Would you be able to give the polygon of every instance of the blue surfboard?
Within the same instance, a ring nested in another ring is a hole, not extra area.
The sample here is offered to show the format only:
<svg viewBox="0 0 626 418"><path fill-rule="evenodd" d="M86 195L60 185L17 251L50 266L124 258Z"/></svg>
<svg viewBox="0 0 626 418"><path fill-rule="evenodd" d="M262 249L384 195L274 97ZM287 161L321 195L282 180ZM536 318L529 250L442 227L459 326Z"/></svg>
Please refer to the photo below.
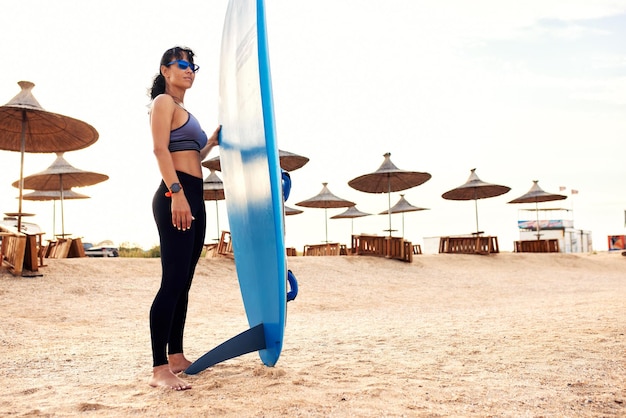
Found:
<svg viewBox="0 0 626 418"><path fill-rule="evenodd" d="M287 284L289 280L291 291L288 298L294 298L298 288L295 279L287 267L284 234L284 199L290 186L289 177L281 171L276 136L264 4L264 0L231 0L227 9L223 32L220 61L219 117L222 127L220 135L220 157L230 230L237 273L246 314L250 328L206 353L186 370L186 374L194 374L222 361L257 350L262 361L266 366L274 366L281 353L286 320Z"/></svg>

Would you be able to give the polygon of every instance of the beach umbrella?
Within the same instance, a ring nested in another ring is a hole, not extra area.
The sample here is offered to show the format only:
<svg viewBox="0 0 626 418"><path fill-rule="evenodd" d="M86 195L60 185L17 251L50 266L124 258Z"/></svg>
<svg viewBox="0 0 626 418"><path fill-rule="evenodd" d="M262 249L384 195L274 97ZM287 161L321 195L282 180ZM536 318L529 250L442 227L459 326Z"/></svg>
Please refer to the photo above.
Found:
<svg viewBox="0 0 626 418"><path fill-rule="evenodd" d="M508 202L512 204L527 203L534 203L537 219L536 218L537 223L536 227L537 233L537 239L540 240L540 229L539 218L538 203L543 202L554 201L559 200L563 200L567 198L567 196L553 193L545 192L538 184L538 180L533 180L533 184L528 192L521 196Z"/></svg>
<svg viewBox="0 0 626 418"><path fill-rule="evenodd" d="M279 159L281 168L286 171L291 172L296 170L300 168L306 164L309 160L309 158L285 151L279 149ZM221 167L220 156L215 157L210 159L202 162L203 166L209 169L217 171L221 171Z"/></svg>
<svg viewBox="0 0 626 418"><path fill-rule="evenodd" d="M56 236L56 201L61 199L62 194L64 200L85 199L90 198L89 196L76 192L70 189L61 191L59 190L37 190L23 195L23 200L40 201L53 201L53 237Z"/></svg>
<svg viewBox="0 0 626 418"><path fill-rule="evenodd" d="M323 183L323 188L316 196L295 204L299 206L314 208L324 208L325 212L325 231L326 243L328 243L327 213L327 209L332 208L338 208L354 206L356 203L338 197L331 193L327 186L328 183Z"/></svg>
<svg viewBox="0 0 626 418"><path fill-rule="evenodd" d="M284 206L284 212L285 216L297 215L303 212L302 210L296 208L292 208L285 205Z"/></svg>
<svg viewBox="0 0 626 418"><path fill-rule="evenodd" d="M431 177L430 173L410 171L400 169L393 164L390 159L390 153L384 154L384 160L380 167L374 172L357 177L348 182L349 186L357 190L369 193L388 193L388 208L391 209L391 192L403 191L420 185L428 181ZM391 237L392 230L391 227L391 212L389 212L389 236Z"/></svg>
<svg viewBox="0 0 626 418"><path fill-rule="evenodd" d="M294 208L289 207L285 205L284 207L286 216L299 214L303 212L302 210Z"/></svg>
<svg viewBox="0 0 626 418"><path fill-rule="evenodd" d="M90 186L105 181L109 178L107 175L79 169L68 163L64 158L62 152L59 152L56 159L46 170L23 178L22 180L23 188L41 191L59 191L60 195L61 218L62 224L62 236L65 236L64 225L64 195L63 191L75 187L83 187ZM18 187L19 180L11 185Z"/></svg>
<svg viewBox="0 0 626 418"><path fill-rule="evenodd" d="M478 219L478 213L477 200L480 199L495 197L506 193L510 191L510 187L494 184L484 182L478 178L475 172L476 168L472 169L468 180L460 186L446 192L442 194L442 198L450 200L474 200L476 227L476 234L480 234Z"/></svg>
<svg viewBox="0 0 626 418"><path fill-rule="evenodd" d="M23 195L23 200L40 201L55 201L60 200L61 196L61 191L55 190L36 190ZM85 199L90 198L89 196L76 192L70 189L67 189L62 192L64 200Z"/></svg>
<svg viewBox="0 0 626 418"><path fill-rule="evenodd" d="M351 219L351 235L354 235L353 228L353 224L354 218L362 217L371 215L370 213L366 213L361 211L356 208L356 205L350 207L342 213L332 216L331 219Z"/></svg>
<svg viewBox="0 0 626 418"><path fill-rule="evenodd" d="M218 177L214 170L211 170L209 175L204 179L203 184L203 196L204 200L215 201L216 210L217 232L218 237L219 235L219 220L218 201L225 199L224 189L222 180ZM216 240L220 240L217 237Z"/></svg>
<svg viewBox="0 0 626 418"><path fill-rule="evenodd" d="M20 167L18 207L18 230L21 226L23 187L24 156L25 152L36 153L65 152L84 148L96 142L99 136L97 131L90 125L82 121L67 116L45 111L32 94L34 83L26 81L19 81L21 91L5 105L0 107L0 149L20 152Z"/></svg>
<svg viewBox="0 0 626 418"><path fill-rule="evenodd" d="M402 213L402 238L404 238L404 213L417 211L428 210L427 208L417 207L411 204L405 199L404 194L401 194L398 202L394 206L387 210L380 213L380 215Z"/></svg>

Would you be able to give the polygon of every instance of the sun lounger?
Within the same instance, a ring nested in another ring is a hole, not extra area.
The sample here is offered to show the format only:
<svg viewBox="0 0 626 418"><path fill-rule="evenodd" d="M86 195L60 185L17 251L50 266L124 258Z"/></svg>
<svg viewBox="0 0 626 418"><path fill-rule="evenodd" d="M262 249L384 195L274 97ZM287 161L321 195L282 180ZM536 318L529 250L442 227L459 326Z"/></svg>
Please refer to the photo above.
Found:
<svg viewBox="0 0 626 418"><path fill-rule="evenodd" d="M515 241L515 252L559 252L559 244L558 239L540 239L538 240L529 240Z"/></svg>
<svg viewBox="0 0 626 418"><path fill-rule="evenodd" d="M439 253L476 254L490 254L499 252L499 248L498 241L496 236L485 236L477 235L475 236L459 236L455 237L449 236L440 238Z"/></svg>
<svg viewBox="0 0 626 418"><path fill-rule="evenodd" d="M17 231L13 231L5 227L0 227L0 235L2 238L2 242L0 248L0 263L2 266L6 265L11 273L16 276L21 276L23 271L25 252L26 254L26 235Z"/></svg>
<svg viewBox="0 0 626 418"><path fill-rule="evenodd" d="M303 251L303 256L337 256L341 254L340 247L341 249L341 244L337 243L325 243L323 244L319 244L305 245Z"/></svg>
<svg viewBox="0 0 626 418"><path fill-rule="evenodd" d="M229 231L222 231L221 235L220 240L217 247L217 254L224 256L231 257L229 258L234 258L234 251L233 253L231 234Z"/></svg>
<svg viewBox="0 0 626 418"><path fill-rule="evenodd" d="M371 235L352 235L352 252L356 255L369 255L390 258L408 262L412 262L414 252L418 248L421 254L421 247L418 245L416 249L411 242L399 237L395 237Z"/></svg>

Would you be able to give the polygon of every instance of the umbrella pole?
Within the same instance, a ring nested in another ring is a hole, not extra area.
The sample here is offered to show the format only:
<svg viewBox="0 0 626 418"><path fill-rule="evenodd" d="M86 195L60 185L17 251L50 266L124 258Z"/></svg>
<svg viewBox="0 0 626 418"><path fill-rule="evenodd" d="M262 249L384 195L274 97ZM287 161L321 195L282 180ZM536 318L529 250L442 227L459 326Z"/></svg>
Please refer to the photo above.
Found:
<svg viewBox="0 0 626 418"><path fill-rule="evenodd" d="M53 221L52 225L53 229L52 238L54 240L56 236L55 231L56 213L56 200L53 199Z"/></svg>
<svg viewBox="0 0 626 418"><path fill-rule="evenodd" d="M537 240L540 240L540 230L539 217L538 206L538 202L536 200L536 212L537 230Z"/></svg>
<svg viewBox="0 0 626 418"><path fill-rule="evenodd" d="M62 234L62 238L65 238L64 225L64 209L63 188L63 175L59 173L60 181L60 187L61 191L60 195L61 215Z"/></svg>
<svg viewBox="0 0 626 418"><path fill-rule="evenodd" d="M327 213L327 208L323 208L325 209L325 243L328 244L328 238L327 221L328 220Z"/></svg>
<svg viewBox="0 0 626 418"><path fill-rule="evenodd" d="M216 226L217 226L216 233L218 238L217 239L219 242L219 232L220 234L219 227L219 217L218 206L218 202L216 199L216 221L217 219Z"/></svg>
<svg viewBox="0 0 626 418"><path fill-rule="evenodd" d="M477 200L476 198L474 199L475 203L475 214L476 228L476 232L477 236L478 236L480 232L478 218L478 211L477 204Z"/></svg>
<svg viewBox="0 0 626 418"><path fill-rule="evenodd" d="M25 109L23 110L22 115L21 135L20 150L21 157L20 164L20 175L19 188L18 211L18 223L17 227L19 232L21 232L21 218L22 210L23 190L23 186L24 182L23 175L24 157L25 151L25 140L26 122L27 124L26 118L27 118Z"/></svg>
<svg viewBox="0 0 626 418"><path fill-rule="evenodd" d="M391 255L391 240L392 236L391 217L391 199L390 195L391 191L390 178L391 177L388 173L388 209L389 231L389 239L386 244L386 253L385 255L388 259Z"/></svg>
<svg viewBox="0 0 626 418"><path fill-rule="evenodd" d="M402 237L404 240L404 224L405 226L404 221L404 211L402 214Z"/></svg>
<svg viewBox="0 0 626 418"><path fill-rule="evenodd" d="M390 196L391 190L390 181L390 177L388 174L388 213L389 233L389 237L391 238L392 233L391 220L391 201Z"/></svg>
<svg viewBox="0 0 626 418"><path fill-rule="evenodd" d="M475 186L473 189L474 195L475 208L475 212L476 232L476 236L478 237L480 232L478 219L478 215L477 200L478 200L477 195L477 189Z"/></svg>

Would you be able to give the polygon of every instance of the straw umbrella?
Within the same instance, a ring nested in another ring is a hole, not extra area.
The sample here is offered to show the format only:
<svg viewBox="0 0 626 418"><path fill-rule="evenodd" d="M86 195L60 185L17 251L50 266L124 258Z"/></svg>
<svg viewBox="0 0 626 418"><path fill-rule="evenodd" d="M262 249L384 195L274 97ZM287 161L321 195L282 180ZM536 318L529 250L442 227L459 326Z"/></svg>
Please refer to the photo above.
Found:
<svg viewBox="0 0 626 418"><path fill-rule="evenodd" d="M299 209L289 207L285 205L284 208L286 217L287 216L294 215L302 213L303 211Z"/></svg>
<svg viewBox="0 0 626 418"><path fill-rule="evenodd" d="M296 208L289 207L285 205L284 206L284 212L285 216L290 216L299 214L303 212L304 211ZM286 224L285 227L286 229Z"/></svg>
<svg viewBox="0 0 626 418"><path fill-rule="evenodd" d="M86 199L91 197L88 196L69 189L61 191L59 190L37 190L23 195L23 200L40 201L53 201L53 228L52 232L53 238L56 234L56 201L61 199L62 196L64 200Z"/></svg>
<svg viewBox="0 0 626 418"><path fill-rule="evenodd" d="M90 186L108 180L108 176L104 174L78 169L67 162L64 158L62 152L59 152L56 159L46 170L26 177L22 179L23 188L44 191L60 191L60 199L62 227L62 236L65 237L64 222L64 191L70 188ZM19 181L12 183L13 187L18 187Z"/></svg>
<svg viewBox="0 0 626 418"><path fill-rule="evenodd" d="M214 170L211 170L209 175L204 179L203 186L203 197L205 201L215 201L216 210L217 230L217 235L219 235L219 220L218 201L225 199L224 189L222 180L218 177ZM219 237L215 239L219 241Z"/></svg>
<svg viewBox="0 0 626 418"><path fill-rule="evenodd" d="M466 183L443 194L442 193L442 198L450 200L474 200L475 205L476 235L480 234L478 219L478 213L477 200L480 199L495 197L506 193L510 191L510 187L494 184L484 182L478 178L475 172L476 168L472 169L469 177Z"/></svg>
<svg viewBox="0 0 626 418"><path fill-rule="evenodd" d="M537 239L540 240L540 229L539 218L538 203L550 201L563 200L567 198L567 196L563 195L545 192L538 184L538 180L533 180L533 184L530 189L527 193L507 203L535 203L536 218L537 224L536 228L537 230Z"/></svg>
<svg viewBox="0 0 626 418"><path fill-rule="evenodd" d="M411 204L404 198L404 194L401 194L398 202L394 206L387 210L378 214L382 215L385 214L389 214L402 213L402 238L404 238L404 212L412 212L417 211L428 210L427 208L417 207Z"/></svg>
<svg viewBox="0 0 626 418"><path fill-rule="evenodd" d="M325 212L325 243L328 243L328 232L327 223L328 225L327 209L332 208L338 208L354 206L355 203L336 196L330 192L326 185L329 184L325 182L321 191L316 196L295 204L298 206L317 208L324 208Z"/></svg>
<svg viewBox="0 0 626 418"><path fill-rule="evenodd" d="M366 213L361 211L356 208L356 205L350 207L345 211L339 214L332 216L331 219L344 219L348 218L351 219L351 235L354 235L353 228L353 224L354 218L362 217L371 215L370 213Z"/></svg>
<svg viewBox="0 0 626 418"><path fill-rule="evenodd" d="M300 168L306 164L309 160L309 158L285 151L279 149L279 159L281 168L286 171L291 172L296 170ZM221 167L220 156L215 157L210 159L202 162L203 166L209 169L217 171L221 171Z"/></svg>
<svg viewBox="0 0 626 418"><path fill-rule="evenodd" d="M17 84L23 89L5 105L0 107L0 149L20 152L20 166L18 212L18 230L21 229L21 221L23 189L24 152L39 153L61 152L82 149L96 142L99 136L97 131L90 125L82 121L67 116L45 111L32 94L33 82L21 81Z"/></svg>
<svg viewBox="0 0 626 418"><path fill-rule="evenodd" d="M390 153L384 154L384 160L380 167L374 172L357 177L347 183L352 187L357 190L369 193L388 193L388 208L391 209L391 192L401 191L418 186L428 181L432 176L428 173L403 170L396 167L390 160ZM389 212L389 236L391 237L392 230L391 225L391 212Z"/></svg>

